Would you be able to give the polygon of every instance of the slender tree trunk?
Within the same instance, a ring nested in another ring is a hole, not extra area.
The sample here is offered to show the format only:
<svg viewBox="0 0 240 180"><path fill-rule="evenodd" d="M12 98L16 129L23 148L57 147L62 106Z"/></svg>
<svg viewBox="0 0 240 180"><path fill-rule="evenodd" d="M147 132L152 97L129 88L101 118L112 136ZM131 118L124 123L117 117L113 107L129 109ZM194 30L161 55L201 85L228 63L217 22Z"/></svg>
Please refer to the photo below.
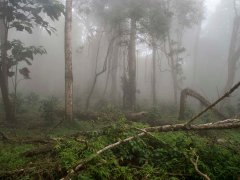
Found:
<svg viewBox="0 0 240 180"><path fill-rule="evenodd" d="M239 45L238 44L239 40L238 37L240 26L240 17L238 16L234 17L233 28L232 32L230 45L229 49L228 62L228 70L227 83L226 83L224 91L226 92L227 91L233 86L236 72L236 67L237 61L238 61L240 57L240 45ZM239 46L239 47L237 47L237 45Z"/></svg>
<svg viewBox="0 0 240 180"><path fill-rule="evenodd" d="M199 43L201 31L202 27L201 29L201 23L200 23L197 28L196 37L195 43L194 46L193 62L193 73L192 84L193 88L196 84L195 82L196 80L197 66L198 64L197 60L198 62L198 57Z"/></svg>
<svg viewBox="0 0 240 180"><path fill-rule="evenodd" d="M124 88L124 94L123 105L124 109L133 111L135 110L136 102L136 21L133 17L131 20L131 22L130 39L128 47L128 77L125 79L123 84Z"/></svg>
<svg viewBox="0 0 240 180"><path fill-rule="evenodd" d="M16 116L17 110L17 91L18 81L17 83L18 77L18 64L16 64L15 69L14 85L14 103L13 107L15 116Z"/></svg>
<svg viewBox="0 0 240 180"><path fill-rule="evenodd" d="M72 63L72 20L72 0L66 0L66 5L65 24L65 116L66 120L73 121L73 82Z"/></svg>
<svg viewBox="0 0 240 180"><path fill-rule="evenodd" d="M0 85L3 101L5 112L5 116L7 123L14 124L15 120L16 120L14 115L12 102L11 102L9 98L8 81L8 68L7 55L7 51L5 47L6 42L7 44L8 35L8 31L7 24L5 20L5 19L4 15L1 19L0 17L0 45L2 46L1 51L1 58L0 65L1 63L0 70ZM1 8L5 6L5 0L0 0L0 6Z"/></svg>
<svg viewBox="0 0 240 180"><path fill-rule="evenodd" d="M153 101L153 105L156 105L156 55L157 49L154 38L153 37L153 42L152 49L153 47L152 52L152 69L153 67L152 71L153 75L152 73L152 93Z"/></svg>

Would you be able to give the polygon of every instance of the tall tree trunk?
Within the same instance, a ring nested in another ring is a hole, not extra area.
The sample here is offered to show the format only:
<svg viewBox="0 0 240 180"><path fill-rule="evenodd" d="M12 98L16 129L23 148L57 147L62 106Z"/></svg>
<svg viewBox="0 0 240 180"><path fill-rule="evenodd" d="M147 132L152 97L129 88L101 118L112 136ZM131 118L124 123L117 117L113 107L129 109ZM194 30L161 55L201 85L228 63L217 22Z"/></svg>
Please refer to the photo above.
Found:
<svg viewBox="0 0 240 180"><path fill-rule="evenodd" d="M111 70L111 87L110 96L113 103L114 104L118 103L117 102L117 80L118 70L119 54L119 38L117 38L114 44L113 54Z"/></svg>
<svg viewBox="0 0 240 180"><path fill-rule="evenodd" d="M168 44L170 52L170 56L169 54L170 60L171 72L173 85L174 97L174 102L177 106L178 102L178 86L177 71L176 63L174 57L173 53L172 55L173 51L173 50L171 42L170 34L169 31L167 36L168 42Z"/></svg>
<svg viewBox="0 0 240 180"><path fill-rule="evenodd" d="M9 123L14 124L15 120L16 120L14 115L12 102L11 102L9 98L8 81L8 68L7 55L7 51L5 45L7 43L8 35L8 30L7 25L5 19L5 18L2 14L2 18L0 18L0 45L2 46L1 51L1 58L0 65L1 63L0 70L0 85L3 101L5 112L5 116L7 123ZM5 0L0 0L0 7L3 8L4 8L5 4Z"/></svg>
<svg viewBox="0 0 240 180"><path fill-rule="evenodd" d="M66 0L66 5L65 24L65 116L66 120L72 121L73 119L73 82L72 63L72 20L72 0Z"/></svg>
<svg viewBox="0 0 240 180"><path fill-rule="evenodd" d="M124 92L123 99L123 107L124 109L133 111L135 110L136 102L136 21L133 17L131 20L131 22L130 39L128 47L128 75L123 82L123 88Z"/></svg>
<svg viewBox="0 0 240 180"><path fill-rule="evenodd" d="M230 47L229 46L228 64L228 72L227 83L226 83L224 91L226 92L233 86L236 72L236 67L237 61L238 61L240 57L240 45L239 45L238 44L239 40L238 37L240 26L240 16L235 15L237 16L234 18L233 27L231 38ZM239 46L239 47L237 47L237 45Z"/></svg>
<svg viewBox="0 0 240 180"><path fill-rule="evenodd" d="M156 105L156 55L157 49L156 44L154 39L153 37L153 40L152 49L153 47L152 52L152 69L153 67L152 72L152 93L153 101L153 105Z"/></svg>

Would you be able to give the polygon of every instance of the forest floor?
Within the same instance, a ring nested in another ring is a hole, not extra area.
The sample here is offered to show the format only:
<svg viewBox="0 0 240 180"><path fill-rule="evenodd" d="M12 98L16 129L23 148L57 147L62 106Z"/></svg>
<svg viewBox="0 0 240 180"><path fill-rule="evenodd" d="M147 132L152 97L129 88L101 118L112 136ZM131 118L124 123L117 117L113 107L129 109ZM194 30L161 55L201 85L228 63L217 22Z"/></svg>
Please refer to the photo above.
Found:
<svg viewBox="0 0 240 180"><path fill-rule="evenodd" d="M73 124L59 123L61 119L47 126L42 123L36 121L31 123L27 122L23 126L16 128L12 128L0 127L0 169L0 179L60 179L64 177L79 164L84 163L80 170L70 175L77 179L186 179L203 179L197 170L208 176L212 179L238 179L240 175L240 130L228 130L189 132L179 132L151 133L143 137L137 137L133 140L119 145L100 154L95 156L97 152L112 143L119 142L124 139L138 134L140 129L150 126L156 125L171 124L177 122L176 115L169 116L169 111L165 114L155 111L151 112L146 119L141 120L141 122L129 122L121 112L111 111L97 112L97 119L77 120ZM216 118L208 114L198 120L201 122L211 121Z"/></svg>

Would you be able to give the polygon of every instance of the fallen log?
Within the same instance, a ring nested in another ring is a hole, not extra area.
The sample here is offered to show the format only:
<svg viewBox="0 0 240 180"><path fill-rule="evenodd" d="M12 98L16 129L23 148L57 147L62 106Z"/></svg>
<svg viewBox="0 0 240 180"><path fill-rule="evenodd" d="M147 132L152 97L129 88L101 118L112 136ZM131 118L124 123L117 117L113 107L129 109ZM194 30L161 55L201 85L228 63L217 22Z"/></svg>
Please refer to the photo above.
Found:
<svg viewBox="0 0 240 180"><path fill-rule="evenodd" d="M69 170L67 176L63 177L62 180L68 180L75 174L82 170L85 165L90 162L97 157L105 152L114 148L122 144L126 143L135 139L142 136L149 135L150 132L163 132L184 131L193 131L210 130L229 129L233 129L240 128L240 120L238 119L227 119L229 120L220 121L215 123L211 123L195 125L189 125L185 123L182 124L168 125L153 127L146 128L144 129L140 129L141 133L138 134L119 141L109 145L98 151L90 157L86 159L83 160L79 163L73 168Z"/></svg>

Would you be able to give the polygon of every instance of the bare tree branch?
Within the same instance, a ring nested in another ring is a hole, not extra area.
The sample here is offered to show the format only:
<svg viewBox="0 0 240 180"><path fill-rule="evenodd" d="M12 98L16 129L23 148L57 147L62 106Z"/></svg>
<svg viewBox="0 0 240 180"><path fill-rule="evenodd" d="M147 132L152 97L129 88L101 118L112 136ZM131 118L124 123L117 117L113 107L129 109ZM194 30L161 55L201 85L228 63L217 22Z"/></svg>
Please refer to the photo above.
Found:
<svg viewBox="0 0 240 180"><path fill-rule="evenodd" d="M196 155L196 161L194 161L191 157L190 160L192 164L193 164L195 169L197 173L205 179L207 180L211 180L210 179L208 176L208 175L205 174L200 171L198 167L199 156Z"/></svg>

